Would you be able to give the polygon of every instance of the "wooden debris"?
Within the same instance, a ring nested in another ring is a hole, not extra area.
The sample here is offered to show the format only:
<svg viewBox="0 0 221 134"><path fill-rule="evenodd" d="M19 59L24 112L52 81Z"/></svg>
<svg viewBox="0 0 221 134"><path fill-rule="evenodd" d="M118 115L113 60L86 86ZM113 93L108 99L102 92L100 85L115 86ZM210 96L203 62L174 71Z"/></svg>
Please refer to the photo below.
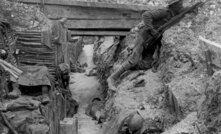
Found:
<svg viewBox="0 0 221 134"><path fill-rule="evenodd" d="M17 79L22 72L21 70L15 67L9 63L1 59L0 60L0 65L7 71L15 78Z"/></svg>
<svg viewBox="0 0 221 134"><path fill-rule="evenodd" d="M7 118L4 114L5 113L0 112L1 115L4 121L4 122L11 131L13 134L18 134L18 133L15 129L10 123Z"/></svg>

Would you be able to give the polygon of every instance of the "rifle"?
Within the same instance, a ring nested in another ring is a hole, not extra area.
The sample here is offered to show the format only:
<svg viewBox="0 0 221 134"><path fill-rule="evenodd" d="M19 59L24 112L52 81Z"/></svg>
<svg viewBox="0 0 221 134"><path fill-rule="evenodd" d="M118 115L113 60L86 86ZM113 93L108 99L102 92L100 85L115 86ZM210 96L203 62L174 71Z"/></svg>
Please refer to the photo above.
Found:
<svg viewBox="0 0 221 134"><path fill-rule="evenodd" d="M171 20L166 23L159 28L158 27L157 32L160 33L156 36L155 36L148 38L145 42L144 40L144 44L147 44L148 42L148 46L150 46L156 43L156 42L162 35L165 31L182 20L185 16L188 12L189 13L196 8L200 7L205 3L203 2L197 2L197 3L190 7L185 10L171 19Z"/></svg>

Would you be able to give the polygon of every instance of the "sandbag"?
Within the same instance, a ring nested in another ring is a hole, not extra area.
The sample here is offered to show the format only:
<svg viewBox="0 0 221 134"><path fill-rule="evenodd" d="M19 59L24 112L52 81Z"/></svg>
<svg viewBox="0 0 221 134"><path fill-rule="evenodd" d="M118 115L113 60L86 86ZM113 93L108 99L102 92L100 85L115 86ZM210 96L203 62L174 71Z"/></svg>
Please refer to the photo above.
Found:
<svg viewBox="0 0 221 134"><path fill-rule="evenodd" d="M31 97L21 97L15 100L13 100L7 104L7 110L10 111L25 110L31 110L38 109L40 104L40 102L32 99Z"/></svg>
<svg viewBox="0 0 221 134"><path fill-rule="evenodd" d="M49 127L47 125L41 124L30 124L32 125L28 125L26 128L26 130L25 134L48 134L49 130Z"/></svg>
<svg viewBox="0 0 221 134"><path fill-rule="evenodd" d="M24 111L20 111L12 112L9 114L6 113L6 115L10 122L15 128L19 133L26 134L33 134L31 133L25 133L28 131L34 131L32 132L36 131L36 132L45 130L46 129L41 129L41 127L36 130L29 126L29 125L36 124L34 125L40 124L48 126L44 116L42 116L40 111L38 110L32 110L34 111L26 110L22 110ZM10 116L7 115L12 115Z"/></svg>
<svg viewBox="0 0 221 134"><path fill-rule="evenodd" d="M48 68L44 66L22 66L21 69L23 72L19 77L18 79L18 83L19 85L28 86L39 86L44 85L51 86L51 76L50 76Z"/></svg>

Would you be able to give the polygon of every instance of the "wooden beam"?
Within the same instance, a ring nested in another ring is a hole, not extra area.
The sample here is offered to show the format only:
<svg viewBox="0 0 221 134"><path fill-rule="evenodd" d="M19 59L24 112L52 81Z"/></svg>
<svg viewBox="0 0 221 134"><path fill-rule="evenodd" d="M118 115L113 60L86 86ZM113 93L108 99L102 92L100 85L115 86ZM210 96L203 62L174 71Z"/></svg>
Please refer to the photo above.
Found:
<svg viewBox="0 0 221 134"><path fill-rule="evenodd" d="M44 0L44 3L42 3L42 0L20 0L18 1L33 5L37 4L44 5L44 12L49 19L54 20L58 20L63 17L64 17L68 18L67 27L70 29L130 29L141 20L141 16L140 11L144 9L147 9L147 7L143 8L139 6L135 5L115 4L106 3L94 2L85 2L69 0Z"/></svg>
<svg viewBox="0 0 221 134"><path fill-rule="evenodd" d="M128 31L85 31L77 30L73 30L72 32L71 30L71 35L77 36L76 35L78 36L83 35L81 36L85 35L86 37L86 35L91 36L106 35L104 36L125 36L130 32Z"/></svg>
<svg viewBox="0 0 221 134"><path fill-rule="evenodd" d="M89 7L98 8L102 8L119 9L123 9L137 11L145 10L149 7L148 6L138 5L134 5L120 4L116 4L100 2L85 2L81 1L65 0L45 0L43 3L42 0L19 0L17 1L29 4L41 4L41 3L45 5L57 5L72 6Z"/></svg>
<svg viewBox="0 0 221 134"><path fill-rule="evenodd" d="M67 23L67 27L70 29L130 29L138 23L139 23L139 21L129 20L117 20L113 21L105 20L68 20Z"/></svg>
<svg viewBox="0 0 221 134"><path fill-rule="evenodd" d="M122 19L135 20L141 20L141 15L139 12L135 12L130 10L110 9L106 8L99 8L101 9L86 7L79 7L63 6L49 5L45 5L44 8L45 9L44 12L50 19L58 19L62 17L65 17L69 19L82 20L118 20Z"/></svg>

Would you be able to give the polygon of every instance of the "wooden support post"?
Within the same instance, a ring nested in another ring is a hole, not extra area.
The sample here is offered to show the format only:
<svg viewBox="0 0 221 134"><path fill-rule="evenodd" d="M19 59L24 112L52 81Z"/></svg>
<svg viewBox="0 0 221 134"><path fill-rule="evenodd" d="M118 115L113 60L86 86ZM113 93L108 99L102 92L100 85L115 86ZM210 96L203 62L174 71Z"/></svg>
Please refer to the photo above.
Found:
<svg viewBox="0 0 221 134"><path fill-rule="evenodd" d="M75 117L73 118L66 118L62 121L60 123L60 134L78 134L78 127L77 118Z"/></svg>

